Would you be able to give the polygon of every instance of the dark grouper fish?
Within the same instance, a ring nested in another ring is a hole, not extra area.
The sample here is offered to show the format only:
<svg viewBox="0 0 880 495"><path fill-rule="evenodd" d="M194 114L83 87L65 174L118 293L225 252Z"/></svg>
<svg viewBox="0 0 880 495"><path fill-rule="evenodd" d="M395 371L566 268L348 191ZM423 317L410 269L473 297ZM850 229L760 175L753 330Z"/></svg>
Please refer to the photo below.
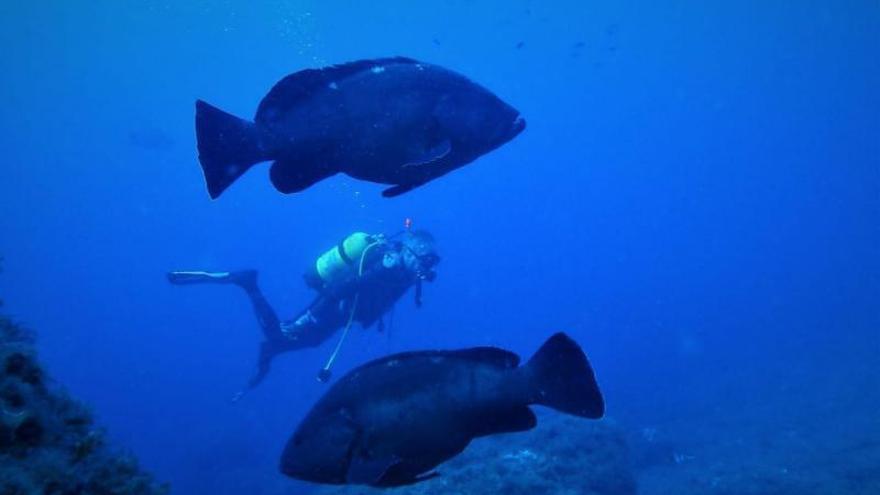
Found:
<svg viewBox="0 0 880 495"><path fill-rule="evenodd" d="M503 349L484 347L452 351L428 351L397 354L371 362L352 371L342 378L313 407L286 445L280 463L281 472L291 477L312 482L332 484L358 483L379 486L397 486L415 483L436 475L429 470L462 452L472 439L497 433L525 431L536 426L536 418L528 405L539 404L585 418L601 418L604 413L604 402L588 360L578 345L565 334L559 333L548 339L526 365L518 368L519 356Z"/></svg>
<svg viewBox="0 0 880 495"><path fill-rule="evenodd" d="M518 112L487 90L456 73L438 66L399 57L359 61L317 69L305 70L289 75L276 84L260 103L253 122L239 119L200 100L196 102L196 125L199 156L211 198L216 198L255 163L273 160L270 175L273 186L282 193L299 192L321 180L341 172L356 178L394 186L382 192L387 197L399 195L468 163L511 140L525 128L525 122Z"/></svg>

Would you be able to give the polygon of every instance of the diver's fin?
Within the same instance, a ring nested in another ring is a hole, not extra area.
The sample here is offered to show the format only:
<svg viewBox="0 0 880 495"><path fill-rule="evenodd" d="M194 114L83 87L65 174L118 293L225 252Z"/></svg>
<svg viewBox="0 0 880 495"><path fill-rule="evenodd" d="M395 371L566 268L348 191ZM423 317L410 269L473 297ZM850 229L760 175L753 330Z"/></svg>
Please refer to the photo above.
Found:
<svg viewBox="0 0 880 495"><path fill-rule="evenodd" d="M413 157L414 158L401 167L420 167L429 166L433 164L437 164L437 162L448 156L452 149L451 143L447 138L439 143Z"/></svg>
<svg viewBox="0 0 880 495"><path fill-rule="evenodd" d="M482 415L471 433L476 437L502 433L529 431L537 425L537 420L532 410L527 405L503 411L493 412L492 414Z"/></svg>
<svg viewBox="0 0 880 495"><path fill-rule="evenodd" d="M264 150L260 130L255 124L229 114L201 100L196 100L196 131L200 163L202 167L209 193L212 199L216 199L228 187L254 164L268 159Z"/></svg>
<svg viewBox="0 0 880 495"><path fill-rule="evenodd" d="M185 271L172 271L166 273L166 277L171 284L178 285L184 285L200 283L230 283L230 272Z"/></svg>
<svg viewBox="0 0 880 495"><path fill-rule="evenodd" d="M235 284L240 286L246 290L257 287L257 270L241 270L237 271L222 271L218 272L196 271L172 271L165 274L170 283L176 285L183 285L203 283L228 284Z"/></svg>
<svg viewBox="0 0 880 495"><path fill-rule="evenodd" d="M410 184L399 184L386 189L382 191L382 196L388 198L395 197L405 193L423 184L424 183L414 183Z"/></svg>
<svg viewBox="0 0 880 495"><path fill-rule="evenodd" d="M396 457L372 459L367 459L360 455L355 455L352 459L347 472L346 476L348 483L374 485L380 483L383 478L390 469L401 461Z"/></svg>
<svg viewBox="0 0 880 495"><path fill-rule="evenodd" d="M586 356L578 345L564 333L557 333L547 340L526 365L530 381L530 385L533 390L532 397L533 402L553 408L563 412L589 418L601 418L604 414L604 400L595 379L594 373Z"/></svg>
<svg viewBox="0 0 880 495"><path fill-rule="evenodd" d="M322 180L336 174L338 172L323 164L320 160L302 159L295 160L278 160L273 163L270 170L270 179L276 190L285 194L295 193L304 190Z"/></svg>

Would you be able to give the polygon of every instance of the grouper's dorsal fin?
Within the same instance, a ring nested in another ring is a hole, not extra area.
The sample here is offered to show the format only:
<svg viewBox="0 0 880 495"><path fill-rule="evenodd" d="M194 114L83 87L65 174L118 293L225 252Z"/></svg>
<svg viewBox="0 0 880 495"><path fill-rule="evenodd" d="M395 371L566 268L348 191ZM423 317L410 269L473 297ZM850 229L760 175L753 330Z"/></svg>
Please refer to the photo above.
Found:
<svg viewBox="0 0 880 495"><path fill-rule="evenodd" d="M516 368L520 362L519 356L512 352L499 348L486 346L457 350L440 350L403 352L379 358L364 364L349 373L355 375L360 371L381 366L400 366L411 360L427 359L436 364L443 364L448 359L459 359L489 364L502 368Z"/></svg>
<svg viewBox="0 0 880 495"><path fill-rule="evenodd" d="M316 69L306 69L289 75L277 82L260 103L254 120L259 123L272 122L289 109L318 91L328 88L331 84L363 71L376 69L386 65L397 64L417 64L421 62L405 57L390 57L384 58L360 60Z"/></svg>
<svg viewBox="0 0 880 495"><path fill-rule="evenodd" d="M506 368L515 368L519 365L520 359L518 355L512 352L500 348L488 347L477 347L459 350L444 352L449 356L458 358L471 360L493 364L499 367Z"/></svg>

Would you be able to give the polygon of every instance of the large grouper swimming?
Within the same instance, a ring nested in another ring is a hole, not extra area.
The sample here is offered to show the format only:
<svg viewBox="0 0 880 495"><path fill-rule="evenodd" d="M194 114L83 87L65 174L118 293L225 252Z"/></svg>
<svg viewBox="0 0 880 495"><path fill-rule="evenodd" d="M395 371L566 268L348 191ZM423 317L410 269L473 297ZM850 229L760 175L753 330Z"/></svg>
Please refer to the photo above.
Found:
<svg viewBox="0 0 880 495"><path fill-rule="evenodd" d="M216 198L253 165L271 160L270 179L277 190L287 194L301 191L323 179L341 173L360 179L394 186L382 191L385 197L397 196L462 166L511 140L525 128L525 121L515 109L481 86L448 69L406 58L398 57L356 61L324 68L303 70L287 76L277 83L260 103L253 122L230 115L200 100L196 102L196 127L199 156L210 196Z"/></svg>
<svg viewBox="0 0 880 495"><path fill-rule="evenodd" d="M314 405L288 442L281 457L280 468L285 475L312 482L331 484L363 484L388 487L411 484L436 476L433 468L463 451L473 438L494 434L525 431L536 427L537 420L529 405L538 404L581 417L597 419L604 415L604 401L587 358L579 346L565 334L557 333L548 340L524 366L519 366L519 357L514 353L494 347L482 347L459 350L409 352L390 356L370 362L346 374Z"/></svg>

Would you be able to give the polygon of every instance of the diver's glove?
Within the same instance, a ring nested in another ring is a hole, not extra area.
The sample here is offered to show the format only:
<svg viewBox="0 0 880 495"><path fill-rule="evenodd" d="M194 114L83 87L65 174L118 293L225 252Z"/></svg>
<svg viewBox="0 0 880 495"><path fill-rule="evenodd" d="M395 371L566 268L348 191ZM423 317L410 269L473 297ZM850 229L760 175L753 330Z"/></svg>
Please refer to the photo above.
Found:
<svg viewBox="0 0 880 495"><path fill-rule="evenodd" d="M401 255L396 251L390 250L383 255L382 266L387 269L393 268L401 264Z"/></svg>

